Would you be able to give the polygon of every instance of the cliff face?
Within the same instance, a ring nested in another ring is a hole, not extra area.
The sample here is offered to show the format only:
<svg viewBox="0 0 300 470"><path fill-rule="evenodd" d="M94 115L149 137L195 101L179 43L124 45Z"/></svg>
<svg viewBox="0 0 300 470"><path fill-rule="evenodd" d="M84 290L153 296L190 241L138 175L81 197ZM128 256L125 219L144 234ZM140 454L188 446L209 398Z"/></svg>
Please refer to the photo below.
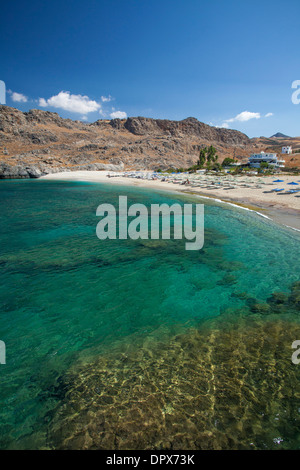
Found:
<svg viewBox="0 0 300 470"><path fill-rule="evenodd" d="M123 126L130 132L136 135L162 135L171 136L179 138L193 137L211 142L230 145L245 146L250 145L250 139L244 134L238 131L212 127L199 121L196 119L191 117L180 121L176 121L153 119L140 117L136 118L132 117L123 122ZM114 126L116 122L112 121L110 125Z"/></svg>
<svg viewBox="0 0 300 470"><path fill-rule="evenodd" d="M14 108L0 105L0 177L37 177L43 174L67 169L71 170L86 169L149 169L192 166L197 160L200 148L207 145L214 145L217 149L220 162L226 157L246 158L250 152L259 148L246 135L238 131L211 127L193 118L188 118L181 121L162 120L139 117L132 117L127 119L99 120L91 124L61 118L58 114L40 110L32 110L24 113Z"/></svg>

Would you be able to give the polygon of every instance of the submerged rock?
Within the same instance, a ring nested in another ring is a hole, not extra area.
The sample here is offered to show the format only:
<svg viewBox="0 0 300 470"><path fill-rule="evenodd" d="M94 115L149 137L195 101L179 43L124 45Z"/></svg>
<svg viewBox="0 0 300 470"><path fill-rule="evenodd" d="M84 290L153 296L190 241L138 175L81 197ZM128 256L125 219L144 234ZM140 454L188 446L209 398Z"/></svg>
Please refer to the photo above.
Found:
<svg viewBox="0 0 300 470"><path fill-rule="evenodd" d="M237 280L236 276L230 274L226 274L222 279L217 282L217 285L228 286L230 286L236 283L237 281Z"/></svg>
<svg viewBox="0 0 300 470"><path fill-rule="evenodd" d="M272 295L268 300L269 303L271 304L275 304L280 305L288 302L288 296L285 294L281 292L276 292L272 294Z"/></svg>
<svg viewBox="0 0 300 470"><path fill-rule="evenodd" d="M280 434L280 448L297 448L297 441L299 397L297 392L300 369L292 364L290 347L295 337L300 336L300 324L281 320L276 321L256 320L251 316L222 316L214 320L163 341L129 344L114 353L103 355L93 362L74 370L64 378L68 390L64 402L55 412L48 429L49 447L60 449L106 449L113 450L158 449L187 450L202 449L272 449L279 444L273 440Z"/></svg>
<svg viewBox="0 0 300 470"><path fill-rule="evenodd" d="M296 282L292 285L291 294L288 299L289 303L293 304L295 307L299 309L300 307L300 281L299 281L297 282Z"/></svg>
<svg viewBox="0 0 300 470"><path fill-rule="evenodd" d="M262 315L268 314L271 312L271 308L269 304L265 303L255 303L251 305L251 310L253 313L257 313L264 314Z"/></svg>

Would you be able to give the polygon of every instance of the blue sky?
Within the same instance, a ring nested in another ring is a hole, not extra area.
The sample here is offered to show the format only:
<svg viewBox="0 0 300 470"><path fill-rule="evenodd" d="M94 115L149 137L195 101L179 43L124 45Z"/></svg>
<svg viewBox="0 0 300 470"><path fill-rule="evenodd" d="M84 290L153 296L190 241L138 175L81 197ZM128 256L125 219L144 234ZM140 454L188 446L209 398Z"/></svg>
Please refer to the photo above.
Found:
<svg viewBox="0 0 300 470"><path fill-rule="evenodd" d="M292 83L300 78L300 0L247 1L235 0L92 0L28 1L10 0L1 5L1 56L0 79L5 81L7 89L6 104L24 110L36 108L58 112L61 116L92 121L103 118L134 116L142 116L180 120L192 116L206 123L240 130L250 136L271 135L278 131L291 135L300 135L300 105L292 104Z"/></svg>

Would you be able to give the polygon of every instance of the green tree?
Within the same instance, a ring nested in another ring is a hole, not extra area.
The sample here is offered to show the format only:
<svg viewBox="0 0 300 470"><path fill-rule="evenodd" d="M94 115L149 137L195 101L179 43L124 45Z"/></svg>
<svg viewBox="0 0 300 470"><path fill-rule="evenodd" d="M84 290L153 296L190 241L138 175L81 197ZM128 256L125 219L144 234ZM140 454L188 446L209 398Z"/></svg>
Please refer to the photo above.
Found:
<svg viewBox="0 0 300 470"><path fill-rule="evenodd" d="M222 165L223 167L232 165L235 161L235 160L228 157L224 159L222 163Z"/></svg>
<svg viewBox="0 0 300 470"><path fill-rule="evenodd" d="M211 145L207 150L207 157L206 155L207 162L211 162L212 163L216 162L218 159L217 151L216 148Z"/></svg>
<svg viewBox="0 0 300 470"><path fill-rule="evenodd" d="M199 168L203 168L206 160L207 147L205 147L200 150L199 158L197 164L197 165Z"/></svg>
<svg viewBox="0 0 300 470"><path fill-rule="evenodd" d="M222 165L220 163L216 162L212 165L212 170L219 172L222 171Z"/></svg>

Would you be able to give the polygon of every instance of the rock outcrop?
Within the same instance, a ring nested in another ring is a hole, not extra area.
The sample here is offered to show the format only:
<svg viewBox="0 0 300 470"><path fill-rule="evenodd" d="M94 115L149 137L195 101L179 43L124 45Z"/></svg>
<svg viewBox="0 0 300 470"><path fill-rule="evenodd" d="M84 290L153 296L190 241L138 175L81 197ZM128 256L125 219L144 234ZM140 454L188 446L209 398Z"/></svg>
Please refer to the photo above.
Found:
<svg viewBox="0 0 300 470"><path fill-rule="evenodd" d="M38 178L44 175L51 173L55 173L63 171L71 171L70 168L58 167L54 167L50 168L46 165L25 165L27 164L13 166L5 163L0 163L0 179L13 179L34 178ZM117 165L109 164L97 163L92 164L82 165L73 166L72 170L77 170L98 171L102 170L113 171L124 171L124 164Z"/></svg>
<svg viewBox="0 0 300 470"><path fill-rule="evenodd" d="M244 134L238 131L227 129L212 127L197 120L196 118L190 117L181 121L175 121L155 119L140 117L132 117L117 124L119 130L122 128L122 123L127 130L135 135L147 135L152 136L159 135L170 136L179 138L190 137L194 137L216 143L224 143L230 145L245 146L250 145L250 139ZM110 122L113 127L116 126L115 120Z"/></svg>

